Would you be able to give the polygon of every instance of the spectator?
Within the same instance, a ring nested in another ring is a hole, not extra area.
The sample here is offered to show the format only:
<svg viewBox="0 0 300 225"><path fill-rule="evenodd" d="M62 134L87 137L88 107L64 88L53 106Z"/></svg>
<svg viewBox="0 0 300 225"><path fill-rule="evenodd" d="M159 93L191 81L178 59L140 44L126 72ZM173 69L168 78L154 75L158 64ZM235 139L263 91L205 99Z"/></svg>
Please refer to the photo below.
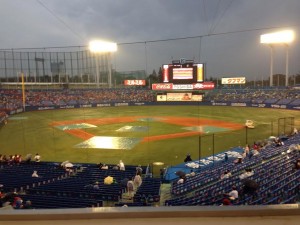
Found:
<svg viewBox="0 0 300 225"><path fill-rule="evenodd" d="M277 138L274 139L274 143L276 147L283 146L284 144L284 143L281 139L277 137Z"/></svg>
<svg viewBox="0 0 300 225"><path fill-rule="evenodd" d="M298 144L291 144L289 147L288 151L290 151L288 153L292 152L296 152L300 150L300 145Z"/></svg>
<svg viewBox="0 0 300 225"><path fill-rule="evenodd" d="M244 153L246 154L247 157L250 153L250 146L247 144L244 149Z"/></svg>
<svg viewBox="0 0 300 225"><path fill-rule="evenodd" d="M239 196L237 189L235 186L233 186L231 191L227 194L230 200L236 200Z"/></svg>
<svg viewBox="0 0 300 225"><path fill-rule="evenodd" d="M4 164L8 164L9 159L8 158L6 155L3 155L2 160L3 165Z"/></svg>
<svg viewBox="0 0 300 225"><path fill-rule="evenodd" d="M295 169L299 170L300 168L300 159L297 159L296 163L295 164Z"/></svg>
<svg viewBox="0 0 300 225"><path fill-rule="evenodd" d="M256 150L260 149L259 148L259 146L255 141L252 148Z"/></svg>
<svg viewBox="0 0 300 225"><path fill-rule="evenodd" d="M232 175L230 171L228 170L226 170L222 175L221 173L220 179L227 179L231 177Z"/></svg>
<svg viewBox="0 0 300 225"><path fill-rule="evenodd" d="M133 196L134 192L134 183L131 178L129 181L128 179L127 186L127 191L129 199L131 200Z"/></svg>
<svg viewBox="0 0 300 225"><path fill-rule="evenodd" d="M15 197L13 203L12 202L12 207L15 209L22 209L23 207L23 200L19 197Z"/></svg>
<svg viewBox="0 0 300 225"><path fill-rule="evenodd" d="M116 165L111 168L114 170L120 170L120 169L119 165Z"/></svg>
<svg viewBox="0 0 300 225"><path fill-rule="evenodd" d="M242 180L254 175L254 171L250 168L245 169L245 172L240 175L239 178Z"/></svg>
<svg viewBox="0 0 300 225"><path fill-rule="evenodd" d="M4 192L3 194L1 190L0 189L0 200L3 200L1 199L5 197L5 196ZM2 186L3 186L3 185L2 184Z"/></svg>
<svg viewBox="0 0 300 225"><path fill-rule="evenodd" d="M102 168L103 164L100 162L101 163L97 164L97 166L100 170Z"/></svg>
<svg viewBox="0 0 300 225"><path fill-rule="evenodd" d="M222 205L220 206L225 206L232 205L231 201L227 198L224 198L222 202Z"/></svg>
<svg viewBox="0 0 300 225"><path fill-rule="evenodd" d="M31 162L32 158L32 154L27 154L25 157L24 162L28 164Z"/></svg>
<svg viewBox="0 0 300 225"><path fill-rule="evenodd" d="M293 131L293 135L299 134L298 133L298 131L296 127L294 127Z"/></svg>
<svg viewBox="0 0 300 225"><path fill-rule="evenodd" d="M235 160L234 161L235 164L239 164L243 162L243 158L240 154L240 156L237 156L239 157Z"/></svg>
<svg viewBox="0 0 300 225"><path fill-rule="evenodd" d="M191 155L189 154L187 154L185 159L184 160L185 163L193 161L192 160Z"/></svg>
<svg viewBox="0 0 300 225"><path fill-rule="evenodd" d="M8 166L9 165L12 165L14 162L14 156L13 155L9 155L9 157L7 161Z"/></svg>
<svg viewBox="0 0 300 225"><path fill-rule="evenodd" d="M108 165L104 164L103 164L101 168L103 170L108 170Z"/></svg>
<svg viewBox="0 0 300 225"><path fill-rule="evenodd" d="M20 164L22 161L22 156L17 154L16 154L14 158L15 165L16 164Z"/></svg>
<svg viewBox="0 0 300 225"><path fill-rule="evenodd" d="M29 200L27 200L24 205L23 208L24 209L32 209L32 202Z"/></svg>
<svg viewBox="0 0 300 225"><path fill-rule="evenodd" d="M38 178L39 176L37 172L38 171L33 171L32 176L33 177Z"/></svg>
<svg viewBox="0 0 300 225"><path fill-rule="evenodd" d="M160 177L162 181L164 179L164 175L166 171L166 168L161 168L160 171Z"/></svg>
<svg viewBox="0 0 300 225"><path fill-rule="evenodd" d="M224 154L224 162L227 162L229 158L228 157L228 153L226 151Z"/></svg>
<svg viewBox="0 0 300 225"><path fill-rule="evenodd" d="M125 171L125 166L122 160L120 160L118 165L120 170L123 171Z"/></svg>
<svg viewBox="0 0 300 225"><path fill-rule="evenodd" d="M197 174L192 170L191 169L189 174L186 174L186 177L193 177Z"/></svg>
<svg viewBox="0 0 300 225"><path fill-rule="evenodd" d="M99 184L99 182L95 182L93 186L93 190L99 190L100 189Z"/></svg>
<svg viewBox="0 0 300 225"><path fill-rule="evenodd" d="M248 179L244 179L243 182L243 194L250 194L252 195L256 193L259 187L258 183L256 181L246 178Z"/></svg>
<svg viewBox="0 0 300 225"><path fill-rule="evenodd" d="M67 161L62 162L60 166L61 166L61 168L65 169L66 168L66 164L70 163L69 162L69 160L65 160Z"/></svg>
<svg viewBox="0 0 300 225"><path fill-rule="evenodd" d="M39 163L41 159L41 157L37 152L34 158L35 162Z"/></svg>
<svg viewBox="0 0 300 225"><path fill-rule="evenodd" d="M140 187L142 183L142 179L140 175L136 174L134 178L134 184L136 189Z"/></svg>
<svg viewBox="0 0 300 225"><path fill-rule="evenodd" d="M180 178L177 182L177 184L183 184L184 182L184 178Z"/></svg>
<svg viewBox="0 0 300 225"><path fill-rule="evenodd" d="M125 178L120 181L121 187L126 188L127 188L127 184L129 180L128 178Z"/></svg>
<svg viewBox="0 0 300 225"><path fill-rule="evenodd" d="M136 168L136 174L141 176L143 171L142 167L140 166L142 165L138 165Z"/></svg>

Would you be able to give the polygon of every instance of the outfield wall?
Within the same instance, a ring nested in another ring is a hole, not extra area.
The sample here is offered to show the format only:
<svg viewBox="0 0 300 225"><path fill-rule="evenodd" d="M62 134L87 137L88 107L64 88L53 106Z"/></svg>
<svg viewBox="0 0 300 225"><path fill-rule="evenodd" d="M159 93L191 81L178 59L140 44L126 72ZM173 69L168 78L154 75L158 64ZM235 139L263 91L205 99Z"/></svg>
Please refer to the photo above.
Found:
<svg viewBox="0 0 300 225"><path fill-rule="evenodd" d="M111 107L134 106L147 106L166 105L170 106L175 105L183 105L204 106L224 106L243 107L266 108L285 109L296 110L300 110L300 106L298 105L292 105L284 104L286 105L276 104L271 104L265 103L259 104L240 102L113 102L111 103L105 103L77 105L50 106L26 106L26 111L40 111L44 110L65 109L83 108L104 107ZM18 108L20 109L10 110L8 113L11 115L23 112L23 108Z"/></svg>

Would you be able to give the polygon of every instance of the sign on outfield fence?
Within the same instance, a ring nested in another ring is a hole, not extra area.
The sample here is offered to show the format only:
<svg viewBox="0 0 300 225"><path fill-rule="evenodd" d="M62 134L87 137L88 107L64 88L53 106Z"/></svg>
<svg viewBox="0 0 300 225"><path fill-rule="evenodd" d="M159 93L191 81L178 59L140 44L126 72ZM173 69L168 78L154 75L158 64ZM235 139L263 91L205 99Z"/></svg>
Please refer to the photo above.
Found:
<svg viewBox="0 0 300 225"><path fill-rule="evenodd" d="M222 84L245 84L246 82L246 78L244 77L234 77L232 78L222 78Z"/></svg>

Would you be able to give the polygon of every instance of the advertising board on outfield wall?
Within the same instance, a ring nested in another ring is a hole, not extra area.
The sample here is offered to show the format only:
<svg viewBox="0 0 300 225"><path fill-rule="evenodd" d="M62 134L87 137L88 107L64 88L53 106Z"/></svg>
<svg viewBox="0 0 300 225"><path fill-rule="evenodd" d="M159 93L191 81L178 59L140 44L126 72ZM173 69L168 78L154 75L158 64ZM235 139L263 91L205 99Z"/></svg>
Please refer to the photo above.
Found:
<svg viewBox="0 0 300 225"><path fill-rule="evenodd" d="M187 101L179 100L175 100L173 98L167 101L167 94L162 94L157 96L157 102L128 102L100 103L96 104L96 103L84 105L74 105L46 106L40 107L42 106L26 106L26 111L39 111L46 110L69 109L77 108L100 107L104 107L127 106L142 106L146 105L150 106L161 105L187 105L208 106L224 106L243 107L266 108L285 109L296 110L300 110L300 105L280 104L271 104L269 103L259 104L240 102L202 102L202 95L191 95L191 100L185 100ZM11 115L23 112L23 108L18 108L20 109L4 110L7 114ZM171 93L174 94L176 93Z"/></svg>
<svg viewBox="0 0 300 225"><path fill-rule="evenodd" d="M183 84L164 83L158 83L152 84L152 90L209 90L214 89L215 86L214 83L210 82L205 82L203 83Z"/></svg>
<svg viewBox="0 0 300 225"><path fill-rule="evenodd" d="M189 92L190 93L186 93L182 92L184 93L176 93L158 94L157 97L157 101L160 102L168 101L172 102L178 101L176 102L187 101L202 101L203 97L202 95L193 94Z"/></svg>

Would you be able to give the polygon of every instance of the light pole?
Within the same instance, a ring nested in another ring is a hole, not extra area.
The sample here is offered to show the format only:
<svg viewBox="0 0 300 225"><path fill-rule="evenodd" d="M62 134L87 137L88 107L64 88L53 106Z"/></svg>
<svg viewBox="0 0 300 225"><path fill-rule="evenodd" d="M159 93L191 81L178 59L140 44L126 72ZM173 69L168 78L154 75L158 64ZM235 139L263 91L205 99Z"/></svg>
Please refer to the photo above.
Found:
<svg viewBox="0 0 300 225"><path fill-rule="evenodd" d="M91 52L96 54L96 79L97 87L99 87L100 78L99 73L98 54L107 54L108 58L108 84L110 89L112 86L112 76L111 59L111 53L117 51L117 44L112 42L108 42L104 41L94 40L89 43L89 49Z"/></svg>
<svg viewBox="0 0 300 225"><path fill-rule="evenodd" d="M289 48L289 43L293 42L294 38L294 31L290 30L285 30L279 32L264 34L260 36L260 43L269 45L271 49L270 71L270 86L273 86L273 65L274 45L284 45L286 48L286 72L285 70L286 75L285 86L288 86L289 60L289 56L288 52Z"/></svg>

